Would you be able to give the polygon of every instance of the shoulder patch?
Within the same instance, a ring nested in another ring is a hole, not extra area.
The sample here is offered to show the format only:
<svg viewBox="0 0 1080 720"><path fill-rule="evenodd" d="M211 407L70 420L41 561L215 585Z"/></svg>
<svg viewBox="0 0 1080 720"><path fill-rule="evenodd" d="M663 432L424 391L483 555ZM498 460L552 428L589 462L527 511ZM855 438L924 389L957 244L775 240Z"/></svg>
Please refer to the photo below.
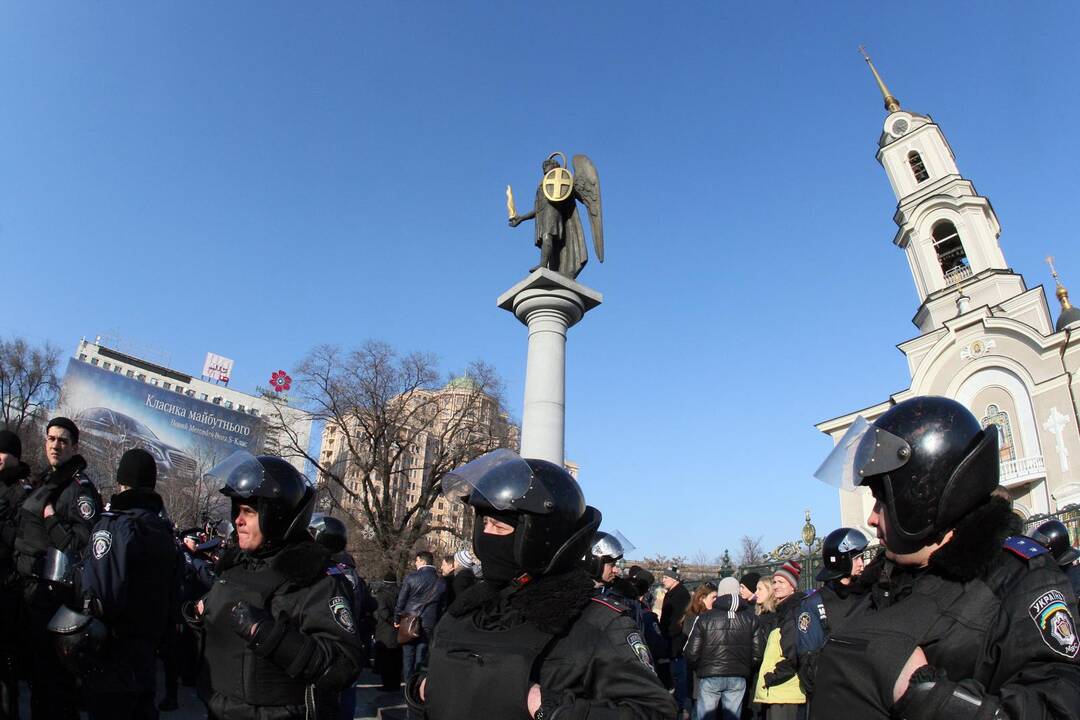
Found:
<svg viewBox="0 0 1080 720"><path fill-rule="evenodd" d="M799 616L797 622L798 629L800 632L805 634L809 628L811 620L811 616L809 612L804 611Z"/></svg>
<svg viewBox="0 0 1080 720"><path fill-rule="evenodd" d="M638 632L633 632L627 635L626 641L637 657L642 663L652 671L655 672L653 660L647 645Z"/></svg>
<svg viewBox="0 0 1080 720"><path fill-rule="evenodd" d="M1038 597L1029 607L1029 614L1036 625L1044 642L1055 652L1071 659L1075 659L1080 651L1080 639L1077 635L1075 623L1063 593L1058 590L1049 590Z"/></svg>
<svg viewBox="0 0 1080 720"><path fill-rule="evenodd" d="M85 495L79 495L76 501L76 508L78 513L83 519L90 520L96 515L98 511L96 503L92 497Z"/></svg>
<svg viewBox="0 0 1080 720"><path fill-rule="evenodd" d="M343 596L333 596L329 602L329 607L334 621L344 630L349 633L355 633L355 625L350 602Z"/></svg>
<svg viewBox="0 0 1080 720"><path fill-rule="evenodd" d="M593 596L590 600L603 606L606 607L614 612L621 614L628 612L628 608L621 603L610 598L604 598Z"/></svg>
<svg viewBox="0 0 1080 720"><path fill-rule="evenodd" d="M1032 539L1021 535L1007 537L1003 545L1005 549L1025 560L1030 560L1040 555L1049 552L1044 546Z"/></svg>
<svg viewBox="0 0 1080 720"><path fill-rule="evenodd" d="M91 545L93 557L98 560L102 559L108 554L111 549L113 541L111 533L107 530L100 530L93 533L91 540Z"/></svg>

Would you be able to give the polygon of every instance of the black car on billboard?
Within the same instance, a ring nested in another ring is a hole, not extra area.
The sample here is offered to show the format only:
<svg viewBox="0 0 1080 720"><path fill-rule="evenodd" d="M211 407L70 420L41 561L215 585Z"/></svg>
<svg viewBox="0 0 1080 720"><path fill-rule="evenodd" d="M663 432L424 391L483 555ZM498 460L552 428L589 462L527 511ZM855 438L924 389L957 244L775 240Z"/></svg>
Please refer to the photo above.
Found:
<svg viewBox="0 0 1080 720"><path fill-rule="evenodd" d="M163 481L176 480L190 482L196 476L196 461L181 450L163 441L145 424L130 416L105 407L93 407L80 412L76 419L80 432L80 449L88 461L91 470L104 480L113 474L120 457L126 451L133 448L141 448L149 452L157 463L158 479Z"/></svg>

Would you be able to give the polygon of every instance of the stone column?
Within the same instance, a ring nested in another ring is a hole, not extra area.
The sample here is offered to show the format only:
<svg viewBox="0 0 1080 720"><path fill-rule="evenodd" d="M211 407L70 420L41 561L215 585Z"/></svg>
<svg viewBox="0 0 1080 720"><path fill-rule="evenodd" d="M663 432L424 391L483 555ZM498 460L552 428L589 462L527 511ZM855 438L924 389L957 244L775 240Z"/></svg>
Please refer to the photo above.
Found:
<svg viewBox="0 0 1080 720"><path fill-rule="evenodd" d="M564 462L565 408L565 350L567 330L583 318L588 311L601 304L603 295L551 270L540 268L499 297L497 306L511 312L528 327L528 347L521 440L521 456L530 458L544 459L562 466Z"/></svg>

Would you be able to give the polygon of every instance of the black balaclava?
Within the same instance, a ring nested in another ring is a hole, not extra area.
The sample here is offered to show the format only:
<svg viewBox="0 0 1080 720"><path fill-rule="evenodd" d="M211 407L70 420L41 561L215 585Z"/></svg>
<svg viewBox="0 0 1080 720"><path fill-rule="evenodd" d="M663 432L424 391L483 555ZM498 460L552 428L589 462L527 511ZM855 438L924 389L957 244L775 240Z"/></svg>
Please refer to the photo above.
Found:
<svg viewBox="0 0 1080 720"><path fill-rule="evenodd" d="M507 513L495 511L478 512L474 526L473 541L474 551L481 564L484 579L498 583L509 582L520 576L525 571L519 566L515 556L516 532L505 535L499 535L484 533L483 516L489 516L517 528L519 517L517 513Z"/></svg>

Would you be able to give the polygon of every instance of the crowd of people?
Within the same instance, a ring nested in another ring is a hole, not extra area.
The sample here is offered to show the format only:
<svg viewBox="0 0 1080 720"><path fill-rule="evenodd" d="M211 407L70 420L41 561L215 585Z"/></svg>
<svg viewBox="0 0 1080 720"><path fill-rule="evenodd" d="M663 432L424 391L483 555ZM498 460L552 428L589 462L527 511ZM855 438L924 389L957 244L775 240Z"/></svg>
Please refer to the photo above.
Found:
<svg viewBox="0 0 1080 720"><path fill-rule="evenodd" d="M237 453L211 471L231 505L228 520L177 531L156 488L156 464L149 452L129 449L115 468L116 492L104 504L78 452L79 428L66 417L49 421L44 440L47 470L33 478L15 434L0 430L0 718L19 718L19 681L28 681L32 719L73 720L84 709L91 718L153 718L177 707L179 683L194 685L211 720L353 718L357 675L370 663L388 692L402 692L410 717L437 720L472 718L770 720L865 718L1016 720L1080 717L1080 643L1075 624L1080 567L1066 527L1052 520L1027 536L998 485L997 436L952 400L930 397L901 402L872 423L857 423L818 472L818 478L847 487L866 486L877 502L868 520L878 544L855 528L838 528L824 539L816 589L804 593L803 566L793 558L764 576L753 573L707 581L683 580L678 568L623 568L628 547L621 535L600 530L602 516L563 466L497 449L443 477L442 492L475 511L471 547L439 558L422 549L400 585L393 573L370 583L356 570L342 521L314 513L315 489L283 458ZM157 688L157 660L164 665L164 688Z"/></svg>

